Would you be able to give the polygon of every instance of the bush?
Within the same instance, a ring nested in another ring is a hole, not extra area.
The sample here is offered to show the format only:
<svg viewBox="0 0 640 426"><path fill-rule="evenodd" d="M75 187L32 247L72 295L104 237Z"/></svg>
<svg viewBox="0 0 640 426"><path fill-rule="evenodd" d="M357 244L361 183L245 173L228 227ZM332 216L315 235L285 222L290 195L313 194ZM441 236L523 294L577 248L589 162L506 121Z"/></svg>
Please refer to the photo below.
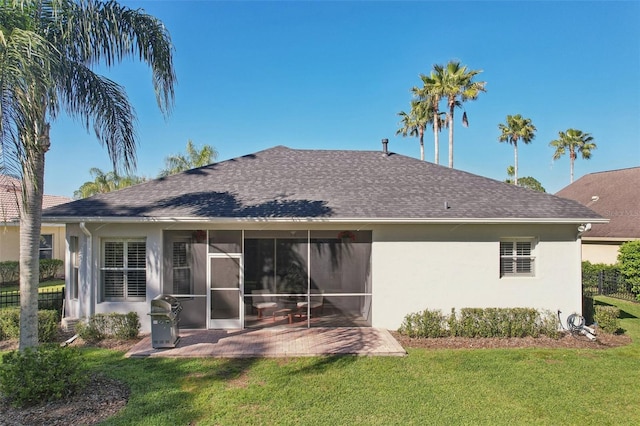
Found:
<svg viewBox="0 0 640 426"><path fill-rule="evenodd" d="M72 394L82 386L84 376L79 353L75 348L63 348L57 345L45 345L35 348L28 348L23 351L11 351L3 356L3 362L0 369L0 391L16 406L22 406L33 405L37 403L59 399Z"/></svg>
<svg viewBox="0 0 640 426"><path fill-rule="evenodd" d="M20 308L6 308L0 310L0 340L11 339L18 339L20 334ZM40 310L38 313L38 337L40 342L45 343L54 341L57 335L59 318L58 312L53 310Z"/></svg>
<svg viewBox="0 0 640 426"><path fill-rule="evenodd" d="M62 270L64 263L61 259L39 259L39 280L44 281L52 279ZM19 281L19 261L5 261L0 263L0 284L17 284Z"/></svg>
<svg viewBox="0 0 640 426"><path fill-rule="evenodd" d="M595 305L595 313L594 318L598 325L600 329L607 333L615 333L620 329L619 317L620 311L617 307L613 306L609 306Z"/></svg>
<svg viewBox="0 0 640 426"><path fill-rule="evenodd" d="M55 278L56 274L61 270L64 264L63 260L57 259L40 259L39 264L39 277L40 281L49 280Z"/></svg>
<svg viewBox="0 0 640 426"><path fill-rule="evenodd" d="M0 284L17 283L19 280L19 261L5 261L0 263Z"/></svg>
<svg viewBox="0 0 640 426"><path fill-rule="evenodd" d="M115 313L105 314L99 314L93 315L86 323L78 323L76 326L76 332L85 340L89 342L97 342L109 337L124 340L134 339L138 336L141 325L139 319L138 314L134 312L124 314Z"/></svg>
<svg viewBox="0 0 640 426"><path fill-rule="evenodd" d="M618 253L618 261L620 273L624 278L627 283L631 284L631 291L635 294L637 299L640 300L640 240L624 242L620 247Z"/></svg>
<svg viewBox="0 0 640 426"><path fill-rule="evenodd" d="M488 308L484 309L472 308L463 308L461 312L457 328L457 335L465 337L519 337L532 336L536 337L540 335L541 316L537 310L529 308Z"/></svg>
<svg viewBox="0 0 640 426"><path fill-rule="evenodd" d="M443 316L439 311L431 311L427 310L418 313L408 314L397 332L413 337L443 337L448 336L471 337L498 337L502 338L546 335L555 338L559 337L559 332L557 320L554 314L548 311L540 312L531 308L463 308L457 316L454 308L448 317Z"/></svg>
<svg viewBox="0 0 640 426"><path fill-rule="evenodd" d="M59 327L59 322L60 320L58 311L54 310L38 310L38 340L41 342L51 342L55 341Z"/></svg>
<svg viewBox="0 0 640 426"><path fill-rule="evenodd" d="M439 310L427 310L420 312L406 315L399 331L399 332L410 337L443 337L448 335L447 324L446 318L444 316Z"/></svg>

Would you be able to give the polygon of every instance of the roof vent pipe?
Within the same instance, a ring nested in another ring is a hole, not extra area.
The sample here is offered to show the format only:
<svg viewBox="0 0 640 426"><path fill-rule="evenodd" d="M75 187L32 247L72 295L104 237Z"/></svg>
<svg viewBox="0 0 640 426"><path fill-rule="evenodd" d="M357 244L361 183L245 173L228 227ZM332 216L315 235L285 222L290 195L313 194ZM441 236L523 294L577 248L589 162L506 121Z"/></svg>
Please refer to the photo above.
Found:
<svg viewBox="0 0 640 426"><path fill-rule="evenodd" d="M385 139L382 139L383 152L386 156L388 153L388 139L384 138Z"/></svg>

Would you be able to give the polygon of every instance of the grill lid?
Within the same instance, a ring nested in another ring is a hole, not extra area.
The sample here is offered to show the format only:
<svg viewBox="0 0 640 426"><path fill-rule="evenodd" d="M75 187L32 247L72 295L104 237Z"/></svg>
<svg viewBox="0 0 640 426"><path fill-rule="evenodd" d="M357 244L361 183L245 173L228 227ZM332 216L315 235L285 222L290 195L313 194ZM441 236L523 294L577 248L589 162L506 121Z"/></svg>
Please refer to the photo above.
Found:
<svg viewBox="0 0 640 426"><path fill-rule="evenodd" d="M182 310L182 306L178 299L172 296L168 295L159 295L151 301L151 313L170 313L177 314Z"/></svg>

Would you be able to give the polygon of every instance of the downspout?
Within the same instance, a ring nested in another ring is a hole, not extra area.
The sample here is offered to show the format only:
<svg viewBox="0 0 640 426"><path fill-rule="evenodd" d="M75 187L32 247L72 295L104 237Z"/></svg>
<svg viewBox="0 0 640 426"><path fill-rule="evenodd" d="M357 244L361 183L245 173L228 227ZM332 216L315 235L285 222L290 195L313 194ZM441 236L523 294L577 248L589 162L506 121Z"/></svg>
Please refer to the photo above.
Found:
<svg viewBox="0 0 640 426"><path fill-rule="evenodd" d="M91 233L86 227L84 222L80 222L79 226L81 230L87 238L87 247L86 251L87 255L87 267L88 271L87 278L89 290L89 317L93 316L95 312L95 306L94 302L95 296L94 294L95 290L92 279L93 275L93 260L92 251L93 241L93 237Z"/></svg>

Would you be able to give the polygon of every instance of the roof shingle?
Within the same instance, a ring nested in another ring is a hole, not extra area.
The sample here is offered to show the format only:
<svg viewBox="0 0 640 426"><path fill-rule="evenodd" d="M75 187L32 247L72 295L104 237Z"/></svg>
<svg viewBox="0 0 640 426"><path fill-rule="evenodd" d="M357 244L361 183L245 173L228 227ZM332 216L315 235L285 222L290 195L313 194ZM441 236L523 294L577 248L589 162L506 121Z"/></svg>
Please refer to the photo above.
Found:
<svg viewBox="0 0 640 426"><path fill-rule="evenodd" d="M494 180L392 153L387 155L377 151L319 150L301 150L279 146L263 151L147 182L114 192L96 196L48 209L44 217L72 220L76 218L185 218L204 219L227 218L295 218L420 220L503 219L596 219L600 216L576 202L518 187Z"/></svg>
<svg viewBox="0 0 640 426"><path fill-rule="evenodd" d="M568 186L559 191L556 195L577 201L593 210L602 216L611 220L608 224L595 224L585 238L640 238L640 167L631 168L587 174Z"/></svg>

